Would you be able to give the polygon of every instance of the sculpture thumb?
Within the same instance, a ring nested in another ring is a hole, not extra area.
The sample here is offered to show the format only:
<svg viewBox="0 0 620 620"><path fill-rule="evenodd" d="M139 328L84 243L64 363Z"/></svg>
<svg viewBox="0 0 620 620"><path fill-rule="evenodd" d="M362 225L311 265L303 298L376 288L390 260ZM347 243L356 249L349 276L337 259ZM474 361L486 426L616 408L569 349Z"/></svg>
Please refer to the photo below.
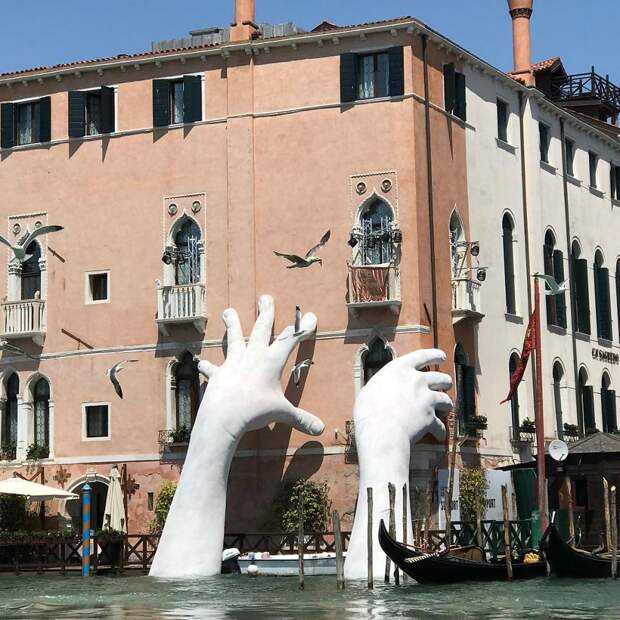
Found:
<svg viewBox="0 0 620 620"><path fill-rule="evenodd" d="M325 425L319 418L308 412L300 408L296 407L286 400L286 406L281 410L277 416L277 421L288 424L294 428L304 433L315 436L321 435L324 431Z"/></svg>

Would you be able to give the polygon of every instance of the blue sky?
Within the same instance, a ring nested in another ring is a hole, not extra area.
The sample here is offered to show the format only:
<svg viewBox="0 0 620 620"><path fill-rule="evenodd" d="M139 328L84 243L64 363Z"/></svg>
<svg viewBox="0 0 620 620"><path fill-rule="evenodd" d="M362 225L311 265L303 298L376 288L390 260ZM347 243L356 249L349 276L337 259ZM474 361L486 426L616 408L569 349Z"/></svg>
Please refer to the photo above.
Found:
<svg viewBox="0 0 620 620"><path fill-rule="evenodd" d="M231 20L234 0L108 0L94 4L79 0L25 0L15 3L3 0L0 25L0 71L5 71L149 50L151 41L184 36L189 30L214 25L227 25ZM508 70L512 65L510 20L506 0L355 0L257 0L257 20L274 23L292 21L309 30L325 18L341 25L408 15L416 16L440 32L501 69ZM609 73L616 83L620 83L620 68L614 58L618 58L617 27L620 22L620 2L613 0L535 0L533 27L533 54L535 60L557 55L562 57L569 72L587 72L593 64L599 73ZM592 4L596 4L596 11L586 8Z"/></svg>

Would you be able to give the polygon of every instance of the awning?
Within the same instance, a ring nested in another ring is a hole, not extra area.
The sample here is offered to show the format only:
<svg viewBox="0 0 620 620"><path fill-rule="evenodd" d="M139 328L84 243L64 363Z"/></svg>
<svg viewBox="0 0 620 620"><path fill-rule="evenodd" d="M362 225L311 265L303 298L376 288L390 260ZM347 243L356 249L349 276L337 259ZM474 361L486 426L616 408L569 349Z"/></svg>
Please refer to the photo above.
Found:
<svg viewBox="0 0 620 620"><path fill-rule="evenodd" d="M17 477L0 480L0 494L23 496L36 501L44 501L58 499L70 500L71 499L79 499L79 495L65 491L62 489L52 487L29 481Z"/></svg>

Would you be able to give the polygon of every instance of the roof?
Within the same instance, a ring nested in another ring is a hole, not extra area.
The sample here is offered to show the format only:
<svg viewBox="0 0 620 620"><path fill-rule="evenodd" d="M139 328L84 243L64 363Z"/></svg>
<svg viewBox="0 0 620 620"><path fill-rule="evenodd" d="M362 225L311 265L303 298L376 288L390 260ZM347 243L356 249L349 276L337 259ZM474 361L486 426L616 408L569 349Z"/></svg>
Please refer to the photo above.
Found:
<svg viewBox="0 0 620 620"><path fill-rule="evenodd" d="M557 56L532 64L532 70L534 74L551 69L553 68L556 63L561 63L561 57Z"/></svg>
<svg viewBox="0 0 620 620"><path fill-rule="evenodd" d="M570 445L569 450L569 457L575 455L610 453L620 453L620 436L613 434L599 432L585 437Z"/></svg>

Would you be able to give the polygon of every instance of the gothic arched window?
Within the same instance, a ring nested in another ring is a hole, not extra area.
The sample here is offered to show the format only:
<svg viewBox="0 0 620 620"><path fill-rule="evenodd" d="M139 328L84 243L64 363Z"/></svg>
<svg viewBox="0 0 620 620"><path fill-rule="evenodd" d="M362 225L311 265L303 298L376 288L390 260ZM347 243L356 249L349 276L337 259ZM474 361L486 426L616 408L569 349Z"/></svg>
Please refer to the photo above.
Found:
<svg viewBox="0 0 620 620"><path fill-rule="evenodd" d="M554 406L558 438L563 439L564 428L563 425L563 417L561 391L561 385L564 375L564 370L560 362L556 361L553 366L553 386Z"/></svg>
<svg viewBox="0 0 620 620"><path fill-rule="evenodd" d="M519 411L520 407L519 400L519 391L517 387L510 401L513 433L514 437L518 439L520 436L519 432L520 424L520 416ZM509 359L509 381L518 366L520 358L519 353L513 352Z"/></svg>
<svg viewBox="0 0 620 620"><path fill-rule="evenodd" d="M49 448L49 413L50 387L47 379L41 378L36 383L33 390L34 402L34 443L38 446Z"/></svg>
<svg viewBox="0 0 620 620"><path fill-rule="evenodd" d="M601 252L597 251L595 255L594 268L595 302L596 306L597 326L597 337L611 341L612 337L611 305L610 298L609 269L604 266L604 260Z"/></svg>
<svg viewBox="0 0 620 620"><path fill-rule="evenodd" d="M517 311L516 306L515 278L514 257L514 223L509 215L505 214L502 221L502 230L503 252L504 264L505 286L506 312L509 314L515 315Z"/></svg>
<svg viewBox="0 0 620 620"><path fill-rule="evenodd" d="M174 388L176 405L176 428L179 429L183 428L192 429L195 420L199 405L200 391L200 386L198 368L198 363L192 354L188 352L185 353L176 367L174 376L175 380Z"/></svg>
<svg viewBox="0 0 620 620"><path fill-rule="evenodd" d="M186 285L199 283L201 278L200 267L200 247L201 233L199 227L193 220L187 219L182 225L174 237L174 241L177 252L175 266L175 284L180 285Z"/></svg>
<svg viewBox="0 0 620 620"><path fill-rule="evenodd" d="M456 405L460 430L461 434L465 431L467 424L476 414L475 391L475 368L469 365L468 360L462 345L458 343L455 350L455 357L454 362L455 366L456 388Z"/></svg>
<svg viewBox="0 0 620 620"><path fill-rule="evenodd" d="M543 249L544 261L544 273L553 277L559 285L565 281L564 271L563 256L562 251L556 248L556 241L552 231L547 231L545 238ZM564 328L567 326L566 319L566 308L565 293L552 296L546 296L547 324Z"/></svg>
<svg viewBox="0 0 620 620"><path fill-rule="evenodd" d="M375 200L361 213L360 222L363 235L362 239L361 256L363 265L375 265L393 262L394 257L393 246L391 238L391 231L393 219L393 213L390 207L383 200Z"/></svg>
<svg viewBox="0 0 620 620"><path fill-rule="evenodd" d="M19 378L17 374L13 373L9 378L6 385L6 400L2 424L1 447L6 459L9 454L11 459L15 459L15 451L17 443L17 425L18 419L17 412L18 408Z"/></svg>
<svg viewBox="0 0 620 620"><path fill-rule="evenodd" d="M588 374L584 367L579 370L578 387L579 402L581 410L581 426L586 433L595 429L596 425L594 406L593 386L587 384L589 380Z"/></svg>
<svg viewBox="0 0 620 620"><path fill-rule="evenodd" d="M363 360L363 365L364 385L380 370L394 358L392 352L380 338L376 338L371 342Z"/></svg>
<svg viewBox="0 0 620 620"><path fill-rule="evenodd" d="M41 296L41 271L40 267L41 251L39 244L33 240L26 251L30 257L22 263L21 280L21 300L31 300Z"/></svg>
<svg viewBox="0 0 620 620"><path fill-rule="evenodd" d="M611 381L607 372L604 371L601 384L601 401L603 428L603 432L612 433L617 430L616 399L616 395L615 390L611 389Z"/></svg>
<svg viewBox="0 0 620 620"><path fill-rule="evenodd" d="M588 279L588 265L586 259L581 258L581 250L579 245L576 241L572 243L571 254L571 258L573 266L573 280L572 287L574 303L574 320L576 331L589 335L591 331L590 322L589 292Z"/></svg>

